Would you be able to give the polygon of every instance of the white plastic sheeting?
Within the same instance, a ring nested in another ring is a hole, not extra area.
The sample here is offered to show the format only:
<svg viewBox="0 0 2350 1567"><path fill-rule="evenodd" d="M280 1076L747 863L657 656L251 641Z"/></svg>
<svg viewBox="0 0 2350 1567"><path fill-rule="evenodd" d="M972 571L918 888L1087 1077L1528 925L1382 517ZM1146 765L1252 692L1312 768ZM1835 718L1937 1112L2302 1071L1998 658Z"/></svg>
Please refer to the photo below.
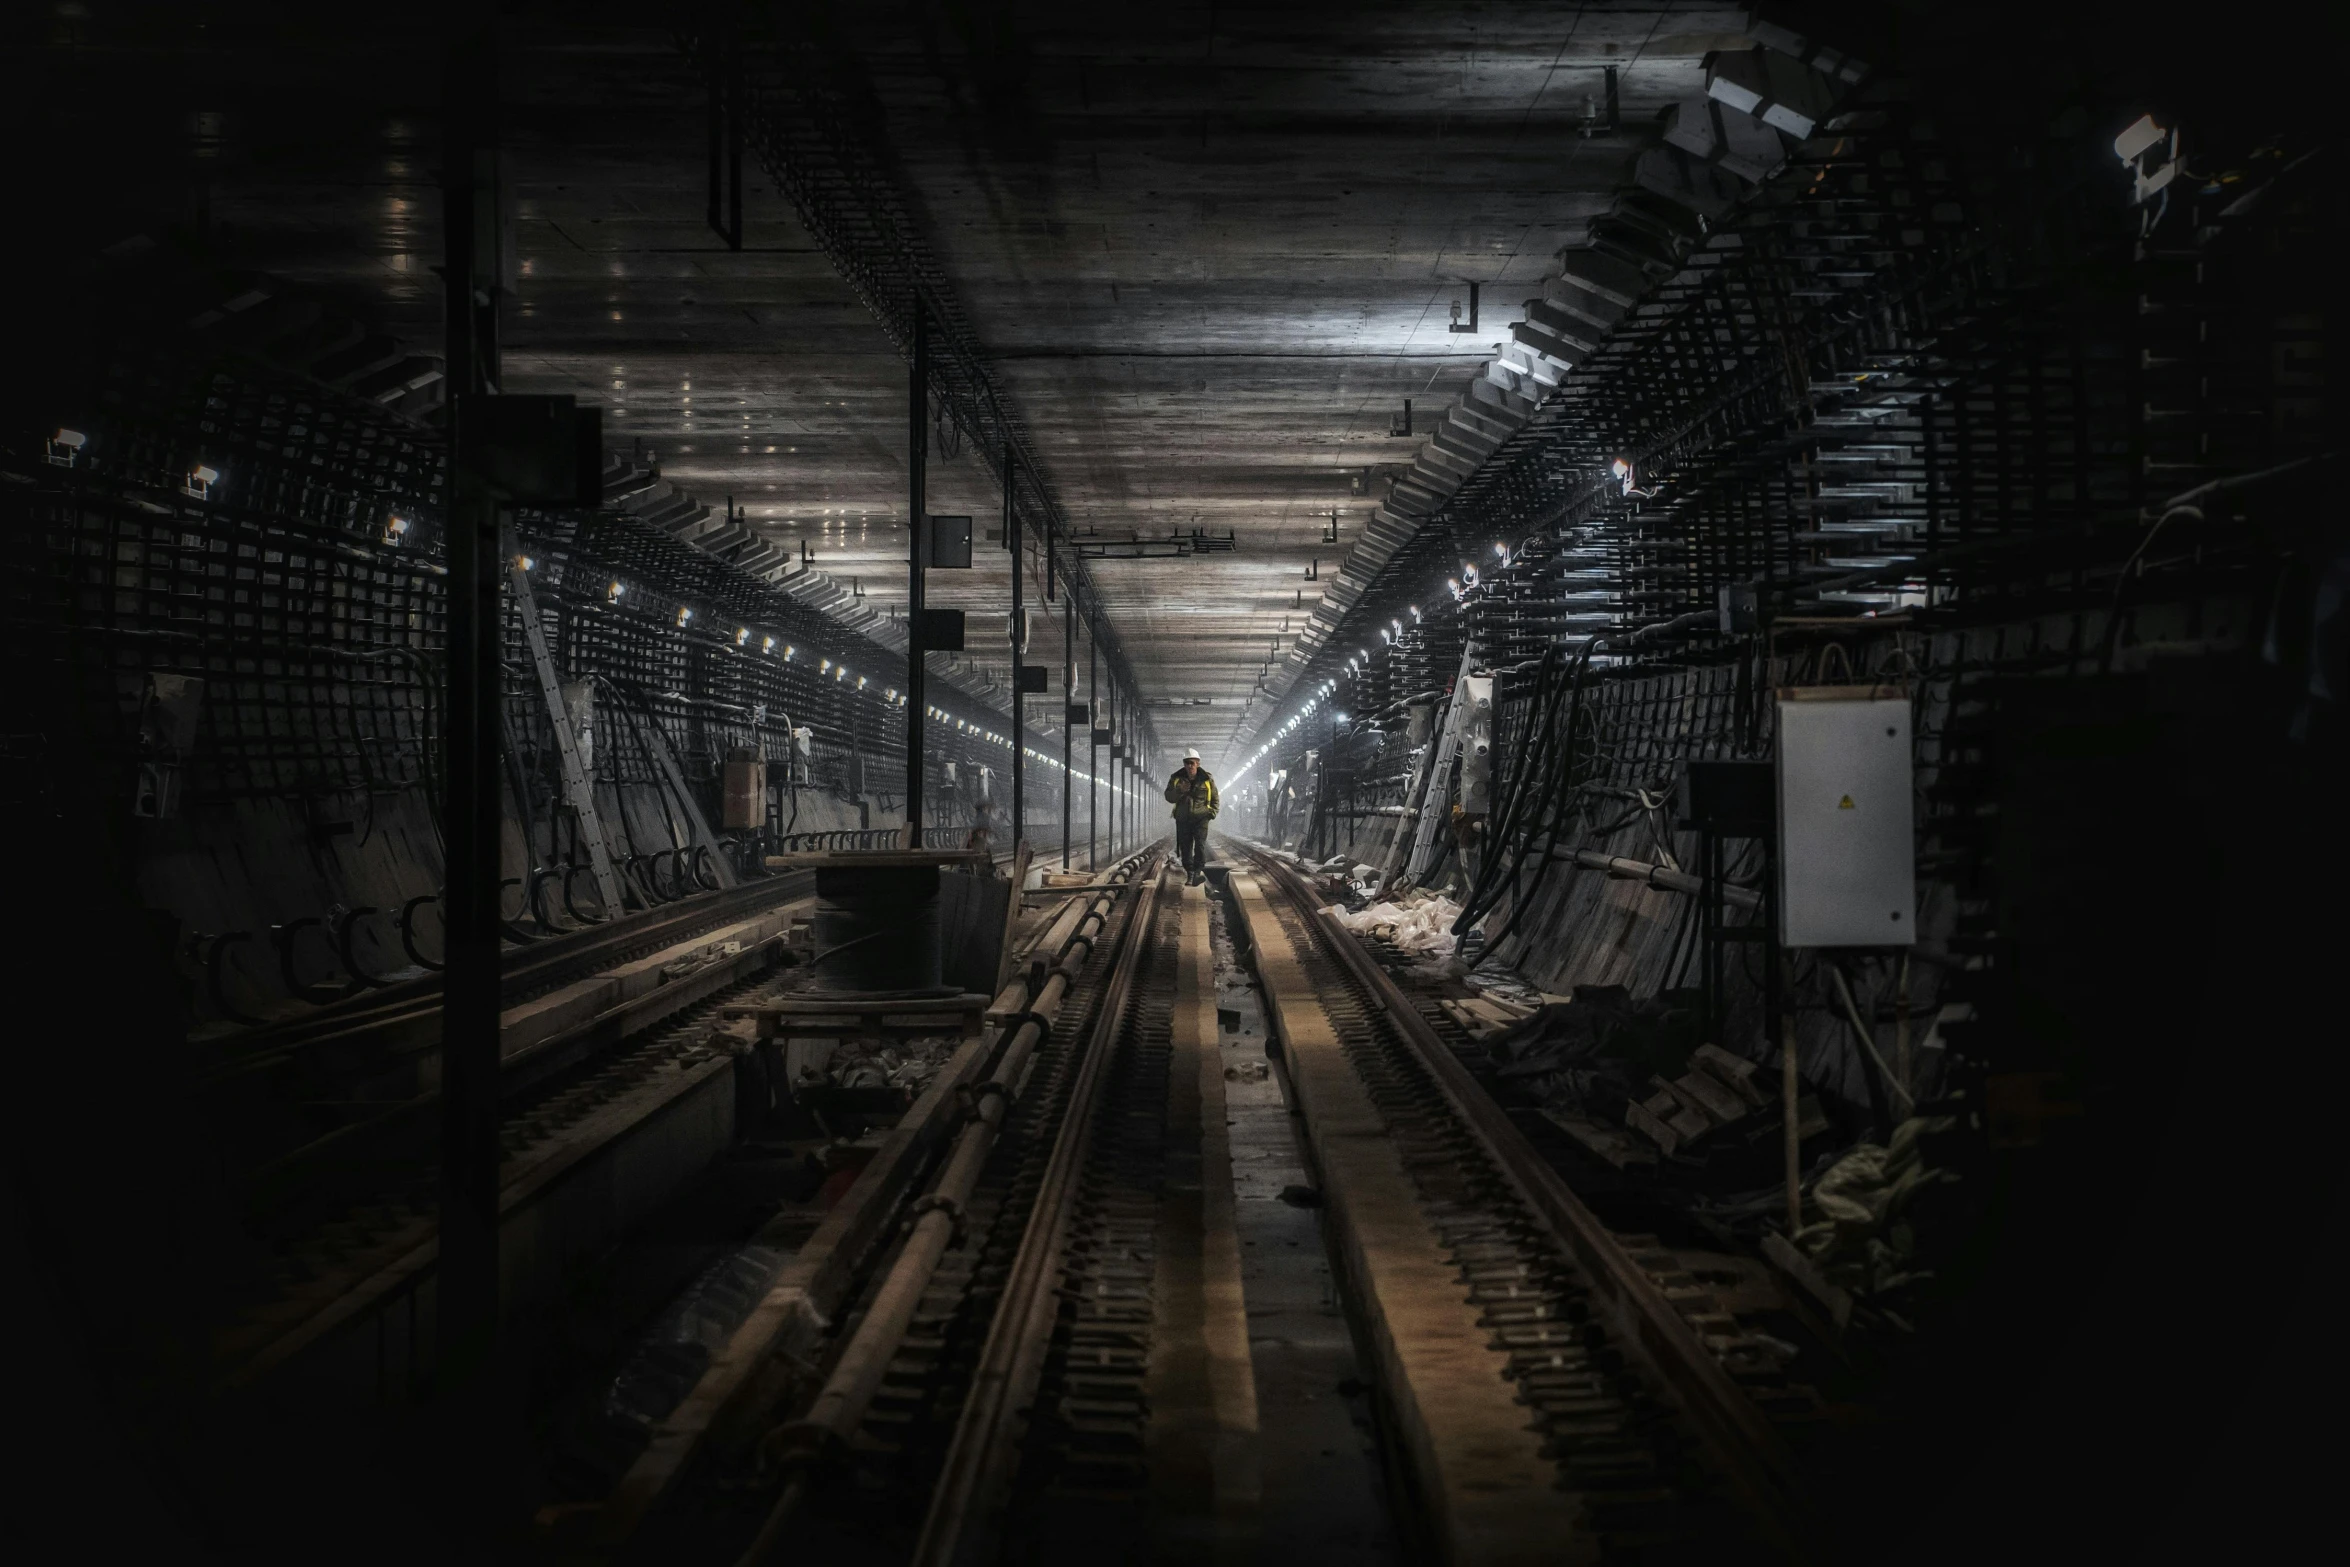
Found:
<svg viewBox="0 0 2350 1567"><path fill-rule="evenodd" d="M1336 906L1329 911L1345 927L1358 933L1387 940L1403 952L1447 958L1454 953L1456 941L1451 928L1461 911L1459 904L1436 894L1410 893L1403 902L1379 901L1355 912Z"/></svg>

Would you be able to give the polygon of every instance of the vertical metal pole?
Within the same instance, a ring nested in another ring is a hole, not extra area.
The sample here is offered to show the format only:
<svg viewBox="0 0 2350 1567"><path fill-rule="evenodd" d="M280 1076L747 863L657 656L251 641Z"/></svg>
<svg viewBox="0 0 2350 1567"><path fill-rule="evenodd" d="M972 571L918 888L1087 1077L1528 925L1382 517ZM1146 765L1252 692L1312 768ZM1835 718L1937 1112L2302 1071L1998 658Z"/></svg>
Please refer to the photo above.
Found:
<svg viewBox="0 0 2350 1567"><path fill-rule="evenodd" d="M1075 640L1075 600L1073 594L1064 594L1064 700L1062 778L1061 863L1064 870L1071 867L1073 796L1073 724L1070 713L1075 701L1074 662ZM1048 573L1051 558L1048 539Z"/></svg>
<svg viewBox="0 0 2350 1567"><path fill-rule="evenodd" d="M914 308L912 331L912 361L909 382L909 579L907 637L907 718L905 778L905 848L922 848L923 794L925 771L924 741L927 719L923 627L925 601L927 406L928 351L924 308L918 299Z"/></svg>
<svg viewBox="0 0 2350 1567"><path fill-rule="evenodd" d="M1010 846L1016 854L1025 834L1024 776L1025 746L1023 675L1025 654L1022 645L1024 592L1020 528L1014 501L1014 453L1008 441L1003 450L1003 526L1011 560L1011 618L1009 631L1012 675L1011 710L1013 739Z"/></svg>
<svg viewBox="0 0 2350 1567"><path fill-rule="evenodd" d="M444 215L447 366L458 399L449 421L447 720L444 913L446 936L441 1074L442 1160L437 1290L438 1370L443 1390L453 1393L482 1386L496 1363L499 1292L498 1244L501 811L499 796L500 668L499 531L496 499L467 475L468 455L459 444L464 401L496 391L498 376L495 312L500 279L495 32L485 24L452 42L445 113Z"/></svg>
<svg viewBox="0 0 2350 1567"><path fill-rule="evenodd" d="M742 44L739 38L728 41L726 61L728 190L729 200L726 238L730 249L741 251L743 239L743 152L742 111L744 64Z"/></svg>
<svg viewBox="0 0 2350 1567"><path fill-rule="evenodd" d="M1791 1013L1782 1020L1782 1095L1786 1228L1790 1238L1801 1227L1800 1082L1797 1054L1795 1019Z"/></svg>
<svg viewBox="0 0 2350 1567"><path fill-rule="evenodd" d="M1088 858L1089 872L1098 869L1098 836L1099 804L1097 790L1099 759L1095 733L1099 722L1100 706L1097 682L1098 640L1089 618L1086 628L1088 645L1087 687L1089 711L1088 736Z"/></svg>
<svg viewBox="0 0 2350 1567"><path fill-rule="evenodd" d="M1796 1020L1793 1010L1783 1008L1781 935L1779 930L1778 845L1775 833L1766 838L1762 882L1762 941L1765 949L1764 1000L1766 1039L1776 1036L1781 1045L1784 1173L1787 1229L1790 1237L1801 1224L1800 1083Z"/></svg>

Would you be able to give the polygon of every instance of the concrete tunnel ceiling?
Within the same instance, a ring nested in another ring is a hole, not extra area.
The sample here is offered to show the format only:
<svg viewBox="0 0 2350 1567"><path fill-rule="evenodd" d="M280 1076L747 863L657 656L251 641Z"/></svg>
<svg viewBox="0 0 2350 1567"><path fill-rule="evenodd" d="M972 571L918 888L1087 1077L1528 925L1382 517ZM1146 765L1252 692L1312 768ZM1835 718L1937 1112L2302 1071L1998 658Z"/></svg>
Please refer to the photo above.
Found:
<svg viewBox="0 0 2350 1567"><path fill-rule="evenodd" d="M1204 13L1049 9L975 41L883 9L846 16L848 49L879 100L912 211L1076 528L1111 539L1230 534L1231 552L1094 562L1090 570L1168 753L1195 745L1216 761L1270 717L1325 595L1445 408L1484 372L1564 246L1612 203L1667 105L1703 91L1703 56L1747 43L1736 7L1622 7ZM518 389L567 389L608 403L612 430L657 451L666 477L713 503L731 495L757 529L888 617L903 608L903 377L871 322L754 168L741 256L710 251L694 115L654 110L667 127L562 113L558 82L589 98L629 61L631 39L603 51L550 47L565 72L518 71L517 199L523 277L511 341ZM932 463L932 509L994 514L994 479L970 453ZM1007 601L1002 561L983 554L979 573L934 579L938 603L995 611ZM970 663L1000 687L1008 660L976 621ZM577 161L644 171L619 192ZM1470 284L1479 292L1478 332L1451 331ZM1620 134L1587 135L1604 116L1612 67ZM663 172L640 149L667 143L675 166ZM1409 399L1414 434L1390 433Z"/></svg>
<svg viewBox="0 0 2350 1567"><path fill-rule="evenodd" d="M1194 8L1041 6L954 14L882 5L832 12L834 62L870 93L907 210L1073 529L1105 541L1230 534L1230 551L1086 564L1165 756L1190 746L1237 763L1344 605L1327 595L1382 561L1476 460L1430 432L1487 372L1568 245L1627 188L1669 105L1704 95L1707 53L1752 45L1747 11L1720 5ZM905 370L894 345L755 158L746 159L743 245L733 252L706 225L704 79L672 33L614 23L608 11L511 20L505 34L504 117L516 268L504 325L508 391L572 393L604 406L612 446L657 456L663 480L721 519L730 500L759 542L746 565L897 644L905 593ZM422 28L368 40L369 71L315 43L274 43L313 68L280 72L247 43L214 115L193 117L178 137L221 248L262 273L355 298L411 354L439 349L436 36ZM981 545L975 572L933 574L932 603L972 611L970 653L933 656L939 673L1000 703L1010 682L999 620L1010 590L1004 556ZM930 509L995 519L1001 492L978 452L932 454ZM1060 662L1059 615L1039 614L1030 658ZM156 179L159 224L187 199L177 177ZM1391 434L1408 398L1413 434Z"/></svg>

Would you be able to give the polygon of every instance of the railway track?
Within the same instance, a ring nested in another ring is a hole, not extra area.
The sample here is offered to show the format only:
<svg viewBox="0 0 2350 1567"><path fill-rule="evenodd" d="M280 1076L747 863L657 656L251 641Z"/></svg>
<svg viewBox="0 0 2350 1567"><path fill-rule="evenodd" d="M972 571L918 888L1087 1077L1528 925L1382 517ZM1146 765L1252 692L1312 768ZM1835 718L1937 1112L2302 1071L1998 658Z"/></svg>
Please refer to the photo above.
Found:
<svg viewBox="0 0 2350 1567"><path fill-rule="evenodd" d="M565 1511L554 1554L570 1559L969 1564L1208 1554L1460 1562L1803 1559L1812 1554L1787 1443L1761 1401L1670 1295L1641 1239L1612 1235L1529 1145L1414 1005L1279 861L1244 848L1214 895L1146 867L1130 891L1096 899L1100 952L1063 958L1022 1017L1008 1018L899 1130L897 1145L826 1224L839 1233L793 1264L609 1498ZM1336 1360L1269 1329L1300 1278L1315 1279L1352 1329ZM1315 1253L1258 1251L1268 1216L1316 1215ZM1352 1398L1366 1437L1351 1481L1327 1419ZM1267 1137L1243 1100L1269 1074L1288 1106ZM1292 1458L1309 1442L1329 1461L1318 1471ZM1305 1179L1269 1190L1266 1173L1295 1168ZM1309 1364L1319 1393L1286 1398Z"/></svg>
<svg viewBox="0 0 2350 1567"><path fill-rule="evenodd" d="M612 968L771 907L813 896L813 873L794 871L692 896L606 924L565 932L504 950L501 1006L515 1008L585 976ZM302 1016L252 1027L216 1041L221 1059L204 1075L213 1082L279 1070L309 1052L323 1052L361 1038L390 1043L436 1032L441 982L436 972L412 975L323 1006Z"/></svg>
<svg viewBox="0 0 2350 1567"><path fill-rule="evenodd" d="M258 1034L200 1085L224 1120L237 1128L235 1189L250 1233L270 1248L214 1331L215 1380L222 1393L245 1393L300 1362L311 1382L333 1384L377 1403L403 1402L430 1368L430 1313L421 1302L437 1257L437 979ZM720 1145L731 1135L735 1061L710 1041L721 1008L756 1003L780 987L787 929L811 904L813 873L796 871L693 899L621 924L508 951L500 1029L505 1110L502 1210L509 1228L534 1216L588 1248L626 1223L626 1213L580 1215L572 1189L650 1128L685 1153Z"/></svg>

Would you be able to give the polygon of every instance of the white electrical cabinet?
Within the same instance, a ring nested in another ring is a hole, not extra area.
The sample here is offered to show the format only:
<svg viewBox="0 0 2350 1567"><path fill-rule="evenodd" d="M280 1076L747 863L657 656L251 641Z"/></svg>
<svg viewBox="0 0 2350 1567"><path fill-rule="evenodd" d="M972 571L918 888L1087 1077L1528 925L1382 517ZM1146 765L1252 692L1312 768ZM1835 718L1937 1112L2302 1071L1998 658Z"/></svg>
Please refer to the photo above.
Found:
<svg viewBox="0 0 2350 1567"><path fill-rule="evenodd" d="M1778 700L1776 773L1779 822L1779 903L1781 939L1789 948L1911 945L1915 943L1915 875L1910 708L1907 698L1882 696L1878 688L1796 688Z"/></svg>

